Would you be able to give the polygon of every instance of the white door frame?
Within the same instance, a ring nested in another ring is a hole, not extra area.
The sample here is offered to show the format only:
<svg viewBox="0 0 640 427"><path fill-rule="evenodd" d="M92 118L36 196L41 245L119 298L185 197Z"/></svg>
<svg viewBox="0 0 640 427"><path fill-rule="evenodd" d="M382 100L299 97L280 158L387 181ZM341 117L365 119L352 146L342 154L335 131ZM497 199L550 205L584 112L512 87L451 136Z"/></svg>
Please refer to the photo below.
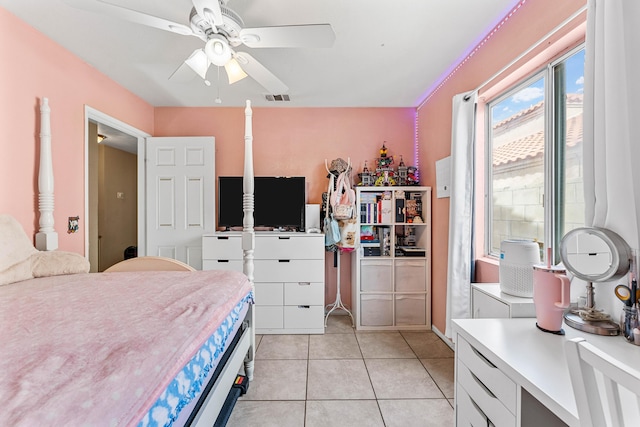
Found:
<svg viewBox="0 0 640 427"><path fill-rule="evenodd" d="M151 136L151 135L95 109L89 106L85 105L85 163L84 167L85 183L85 210L84 214L85 222L85 257L89 258L89 223L91 220L89 214L89 121L94 121L105 125L130 135L137 139L137 190L138 194L137 207L138 214L137 223L138 234L137 239L138 256L146 255L146 215L145 202L146 198L145 187L145 178L146 138Z"/></svg>

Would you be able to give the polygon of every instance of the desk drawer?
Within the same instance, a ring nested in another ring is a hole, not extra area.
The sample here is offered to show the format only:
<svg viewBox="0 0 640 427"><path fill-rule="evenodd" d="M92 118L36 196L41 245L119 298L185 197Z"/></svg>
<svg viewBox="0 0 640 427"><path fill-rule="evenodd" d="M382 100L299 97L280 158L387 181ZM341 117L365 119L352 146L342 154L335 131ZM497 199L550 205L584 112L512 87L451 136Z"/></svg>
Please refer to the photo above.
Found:
<svg viewBox="0 0 640 427"><path fill-rule="evenodd" d="M516 414L516 394L517 388L516 384L466 341L462 337L458 336L457 352L458 360L463 362L478 380L487 388L489 392L496 396L512 414Z"/></svg>
<svg viewBox="0 0 640 427"><path fill-rule="evenodd" d="M467 393L469 397L477 406L481 414L485 414L489 421L497 427L515 427L516 423L516 418L514 414L508 410L500 399L486 387L474 373L463 363L458 359L457 365L458 381L457 387L462 388ZM515 399L515 389L513 396Z"/></svg>
<svg viewBox="0 0 640 427"><path fill-rule="evenodd" d="M484 427L488 426L488 420L486 415L482 411L477 404L473 401L464 388L458 385L456 392L456 426L460 427L463 426Z"/></svg>
<svg viewBox="0 0 640 427"><path fill-rule="evenodd" d="M320 259L324 260L325 256L324 239L323 235L286 236L288 235L278 236L257 236L256 240L255 255L255 259Z"/></svg>
<svg viewBox="0 0 640 427"><path fill-rule="evenodd" d="M237 260L241 260L243 255L242 246L242 240L240 235L236 235L232 236L203 236L202 241L202 252L203 259L225 259L229 260L233 259Z"/></svg>
<svg viewBox="0 0 640 427"><path fill-rule="evenodd" d="M321 282L296 282L292 283L290 282L284 284L284 305L324 305L324 284Z"/></svg>
<svg viewBox="0 0 640 427"><path fill-rule="evenodd" d="M254 274L255 280L263 282L324 282L324 260L277 259L271 259L267 260L261 259L254 260L255 269Z"/></svg>

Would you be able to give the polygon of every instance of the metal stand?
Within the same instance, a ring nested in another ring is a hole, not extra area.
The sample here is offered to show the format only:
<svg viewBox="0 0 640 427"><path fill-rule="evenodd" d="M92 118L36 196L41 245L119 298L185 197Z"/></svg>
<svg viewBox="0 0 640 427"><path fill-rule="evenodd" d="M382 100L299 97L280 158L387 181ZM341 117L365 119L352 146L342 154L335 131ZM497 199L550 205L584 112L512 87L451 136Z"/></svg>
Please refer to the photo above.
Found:
<svg viewBox="0 0 640 427"><path fill-rule="evenodd" d="M595 309L594 296L594 291L592 282L587 282L587 295L585 307L571 310L564 315L564 319L566 324L571 327L585 332L598 335L613 336L620 334L620 330L619 325L611 320L609 316Z"/></svg>
<svg viewBox="0 0 640 427"><path fill-rule="evenodd" d="M340 280L340 254L338 249L334 254L334 265L337 269L337 283L336 298L334 303L330 304L325 307L326 314L325 317L325 328L327 327L327 323L328 319L332 312L338 309L345 311L351 318L352 322L352 327L355 327L355 324L353 316L349 309L345 307L341 299Z"/></svg>

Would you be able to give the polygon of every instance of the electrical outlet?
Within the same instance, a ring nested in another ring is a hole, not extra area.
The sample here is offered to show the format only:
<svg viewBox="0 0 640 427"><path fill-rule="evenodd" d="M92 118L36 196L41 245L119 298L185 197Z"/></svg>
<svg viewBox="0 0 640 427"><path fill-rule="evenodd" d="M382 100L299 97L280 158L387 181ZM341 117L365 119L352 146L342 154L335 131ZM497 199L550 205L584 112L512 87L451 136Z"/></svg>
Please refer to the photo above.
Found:
<svg viewBox="0 0 640 427"><path fill-rule="evenodd" d="M124 193L125 192L118 192L116 193L117 199L123 199L125 198Z"/></svg>

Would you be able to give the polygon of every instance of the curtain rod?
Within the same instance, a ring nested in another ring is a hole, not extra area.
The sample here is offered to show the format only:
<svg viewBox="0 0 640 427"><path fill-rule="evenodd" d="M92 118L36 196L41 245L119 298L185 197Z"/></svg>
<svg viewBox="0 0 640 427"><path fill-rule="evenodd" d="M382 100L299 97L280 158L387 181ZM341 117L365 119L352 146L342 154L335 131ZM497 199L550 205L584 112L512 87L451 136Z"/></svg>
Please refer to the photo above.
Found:
<svg viewBox="0 0 640 427"><path fill-rule="evenodd" d="M467 100L473 92L478 91L495 79L508 69L519 61L567 25L587 9L587 5L584 5L569 17L551 31L544 36L504 67L466 95L463 99Z"/></svg>

